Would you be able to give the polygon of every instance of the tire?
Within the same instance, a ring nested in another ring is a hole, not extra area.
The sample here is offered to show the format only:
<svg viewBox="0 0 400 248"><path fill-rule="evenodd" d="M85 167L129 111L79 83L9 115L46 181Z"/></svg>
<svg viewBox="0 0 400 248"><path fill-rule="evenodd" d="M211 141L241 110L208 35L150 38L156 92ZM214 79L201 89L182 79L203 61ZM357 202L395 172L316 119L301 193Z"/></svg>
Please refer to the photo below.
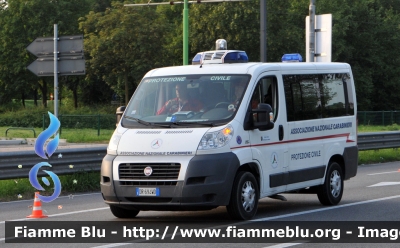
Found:
<svg viewBox="0 0 400 248"><path fill-rule="evenodd" d="M324 184L319 186L317 194L319 200L321 204L329 206L338 204L341 200L343 193L344 186L343 179L343 175L342 170L340 166L337 162L332 162L328 167L326 175Z"/></svg>
<svg viewBox="0 0 400 248"><path fill-rule="evenodd" d="M257 211L259 196L259 189L258 184L253 174L249 172L241 171L236 176L234 181L229 204L226 208L231 218L241 220L246 220L250 219L254 217Z"/></svg>
<svg viewBox="0 0 400 248"><path fill-rule="evenodd" d="M139 212L139 210L131 209L127 209L112 205L109 205L110 209L113 215L118 218L133 218L137 216Z"/></svg>

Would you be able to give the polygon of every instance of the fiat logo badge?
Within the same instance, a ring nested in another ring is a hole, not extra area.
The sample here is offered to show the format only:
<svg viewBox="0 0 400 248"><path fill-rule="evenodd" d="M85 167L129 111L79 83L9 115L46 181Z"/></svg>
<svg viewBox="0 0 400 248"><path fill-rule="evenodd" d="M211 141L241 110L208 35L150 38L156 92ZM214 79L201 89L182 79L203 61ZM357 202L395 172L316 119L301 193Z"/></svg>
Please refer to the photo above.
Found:
<svg viewBox="0 0 400 248"><path fill-rule="evenodd" d="M162 139L156 139L151 142L151 146L153 149L157 149L161 146L163 142L162 143Z"/></svg>
<svg viewBox="0 0 400 248"><path fill-rule="evenodd" d="M152 167L148 166L144 169L144 175L146 176L150 176L151 175L153 171Z"/></svg>

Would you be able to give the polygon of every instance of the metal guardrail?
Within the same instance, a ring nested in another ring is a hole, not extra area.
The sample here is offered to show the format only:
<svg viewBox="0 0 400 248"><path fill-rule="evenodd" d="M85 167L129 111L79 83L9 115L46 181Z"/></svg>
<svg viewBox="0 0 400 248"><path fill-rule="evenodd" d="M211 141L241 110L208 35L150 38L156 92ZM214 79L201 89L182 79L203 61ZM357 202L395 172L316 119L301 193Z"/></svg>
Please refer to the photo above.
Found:
<svg viewBox="0 0 400 248"><path fill-rule="evenodd" d="M375 150L389 148L396 148L400 147L400 132L398 131L393 131L389 132L379 132L363 133L359 133L358 136L358 147L360 151L369 150Z"/></svg>
<svg viewBox="0 0 400 248"><path fill-rule="evenodd" d="M101 147L79 148L59 149L48 161L53 167L45 167L47 170L52 171L58 175L62 175L71 174L80 171L100 171L102 159L106 154L107 144ZM37 156L34 151L17 151L13 152L0 152L0 180L5 179L28 178L30 169L36 164L40 162L45 162L45 160ZM371 150L375 150L389 148L396 148L400 147L400 132L396 131L392 132L358 133L358 147L360 151ZM38 176L46 176L48 175L40 170ZM58 154L62 154L62 158L58 158ZM22 168L18 168L18 165L22 165ZM73 164L73 168L69 167Z"/></svg>
<svg viewBox="0 0 400 248"><path fill-rule="evenodd" d="M107 145L99 147L58 149L49 160L42 159L33 151L22 151L0 152L0 179L7 179L28 178L30 169L36 164L40 162L47 162L53 166L41 168L56 173L54 174L61 175L72 174L81 171L100 171L102 160L106 154ZM48 176L45 172L39 170L38 176ZM59 153L63 156L61 158L57 157ZM18 165L22 165L21 169Z"/></svg>

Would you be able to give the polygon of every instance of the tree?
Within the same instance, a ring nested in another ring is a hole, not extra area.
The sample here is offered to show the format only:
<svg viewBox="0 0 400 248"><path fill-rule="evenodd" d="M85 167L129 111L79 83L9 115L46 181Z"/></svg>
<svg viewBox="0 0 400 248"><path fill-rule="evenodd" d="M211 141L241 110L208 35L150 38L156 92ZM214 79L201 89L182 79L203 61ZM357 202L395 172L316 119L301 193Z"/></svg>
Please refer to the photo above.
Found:
<svg viewBox="0 0 400 248"><path fill-rule="evenodd" d="M130 98L130 94L136 89L136 82L137 84L148 70L161 66L164 59L163 42L163 36L169 29L169 24L161 19L155 8L132 8L124 7L122 3L117 2L113 2L112 8L108 9L103 13L90 12L85 18L81 18L80 23L80 27L86 37L84 45L87 52L86 56L88 59L88 78L95 78L99 76L111 86L117 93L124 92L126 104ZM118 82L123 82L124 89L118 89Z"/></svg>
<svg viewBox="0 0 400 248"><path fill-rule="evenodd" d="M26 66L35 60L35 57L27 52L26 47L34 40L38 37L54 36L53 26L58 23L59 35L74 34L78 31L78 18L88 12L92 0L37 0L33 1L17 0L9 0L7 3L7 8L2 8L0 18L0 65L0 76L2 84L6 84L6 87L12 89L9 93L21 91L24 92L28 90L40 88L42 95L42 102L45 107L47 104L47 86L46 81L42 78L38 78L30 72L26 70Z"/></svg>
<svg viewBox="0 0 400 248"><path fill-rule="evenodd" d="M390 110L400 108L399 100L400 90L397 86L400 82L400 72L398 68L400 53L400 38L399 29L400 17L399 12L392 8L390 4L383 4L380 2L395 2L388 0L381 1L377 0L359 1L344 0L338 1L321 0L320 3L319 13L326 13L329 9L333 14L333 61L344 62L349 63L352 67L356 85L358 108L360 110ZM398 2L394 6L398 8Z"/></svg>
<svg viewBox="0 0 400 248"><path fill-rule="evenodd" d="M189 35L190 53L190 60L198 52L211 50L215 50L215 41L222 38L228 41L228 49L245 50L251 61L259 61L259 41L260 37L259 32L259 5L252 1L250 2L242 2L198 4L194 4L190 6L189 21L190 26Z"/></svg>
<svg viewBox="0 0 400 248"><path fill-rule="evenodd" d="M0 103L7 102L16 97L23 99L27 96L35 96L40 88L44 102L47 96L46 80L36 77L24 68L36 58L26 51L26 46L38 37L53 36L53 23L59 23L60 35L76 34L83 31L86 56L86 76L70 76L67 80L61 79L60 83L75 94L75 107L79 98L87 104L91 104L103 101L112 95L109 89L128 100L136 85L148 70L161 66L182 65L182 13L183 5L140 7L123 7L122 1L117 1L110 5L111 0L38 0L34 1L10 0L5 3L0 1ZM346 62L351 65L356 83L359 110L391 110L400 108L400 70L398 66L400 58L400 0L366 0L362 1L342 0L317 0L316 14L332 13L333 18L332 37L332 62ZM196 4L189 4L190 32L189 43L190 59L198 52L214 49L215 41L220 38L228 40L228 49L239 49L247 52L251 61L260 61L259 0L255 1ZM309 13L309 0L267 0L267 62L279 62L284 53L300 52L305 58L305 18ZM86 14L79 22L80 32L76 20Z"/></svg>
<svg viewBox="0 0 400 248"><path fill-rule="evenodd" d="M400 108L400 87L396 87L400 82L400 70L398 66L400 58L400 34L399 30L400 6L399 1L389 0L369 0L363 1L341 0L336 1L326 0L318 0L316 8L316 14L333 13L332 42L332 62L348 62L352 67L357 89L359 110L387 110ZM259 61L259 1L254 2L228 3L196 5L191 6L190 15L190 41L192 56L199 51L214 49L212 45L219 38L225 38L228 42L228 49L236 49L245 50L249 55L251 61ZM305 18L309 13L309 0L290 1L286 0L268 0L267 5L267 61L272 62L279 62L282 55L286 53L300 52L305 58Z"/></svg>

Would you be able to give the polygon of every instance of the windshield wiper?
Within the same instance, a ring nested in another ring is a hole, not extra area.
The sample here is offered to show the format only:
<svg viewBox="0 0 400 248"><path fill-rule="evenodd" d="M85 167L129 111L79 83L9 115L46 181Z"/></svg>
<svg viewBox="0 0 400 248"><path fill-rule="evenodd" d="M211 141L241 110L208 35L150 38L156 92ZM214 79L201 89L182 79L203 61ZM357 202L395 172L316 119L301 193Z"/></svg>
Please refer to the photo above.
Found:
<svg viewBox="0 0 400 248"><path fill-rule="evenodd" d="M163 124L148 122L144 121L140 119L128 116L124 116L128 119L134 120L135 121L146 126L159 127L166 127L171 128L171 125L167 124Z"/></svg>
<svg viewBox="0 0 400 248"><path fill-rule="evenodd" d="M200 121L196 122L186 122L182 121L184 122L171 122L175 125L181 126L186 125L199 125L203 126L212 127L217 126L212 122L204 122Z"/></svg>
<svg viewBox="0 0 400 248"><path fill-rule="evenodd" d="M180 127L187 125L197 125L211 127L218 126L213 123L215 122L205 122L201 121L193 122L187 122L183 121L177 122L171 122L159 123L147 122L140 119L128 116L123 116L128 119L133 120L143 125L151 127L162 127L173 128L177 126L181 126Z"/></svg>
<svg viewBox="0 0 400 248"><path fill-rule="evenodd" d="M128 116L123 116L126 118L132 120L134 120L139 123L147 126L151 125L151 123L144 121L140 119Z"/></svg>

